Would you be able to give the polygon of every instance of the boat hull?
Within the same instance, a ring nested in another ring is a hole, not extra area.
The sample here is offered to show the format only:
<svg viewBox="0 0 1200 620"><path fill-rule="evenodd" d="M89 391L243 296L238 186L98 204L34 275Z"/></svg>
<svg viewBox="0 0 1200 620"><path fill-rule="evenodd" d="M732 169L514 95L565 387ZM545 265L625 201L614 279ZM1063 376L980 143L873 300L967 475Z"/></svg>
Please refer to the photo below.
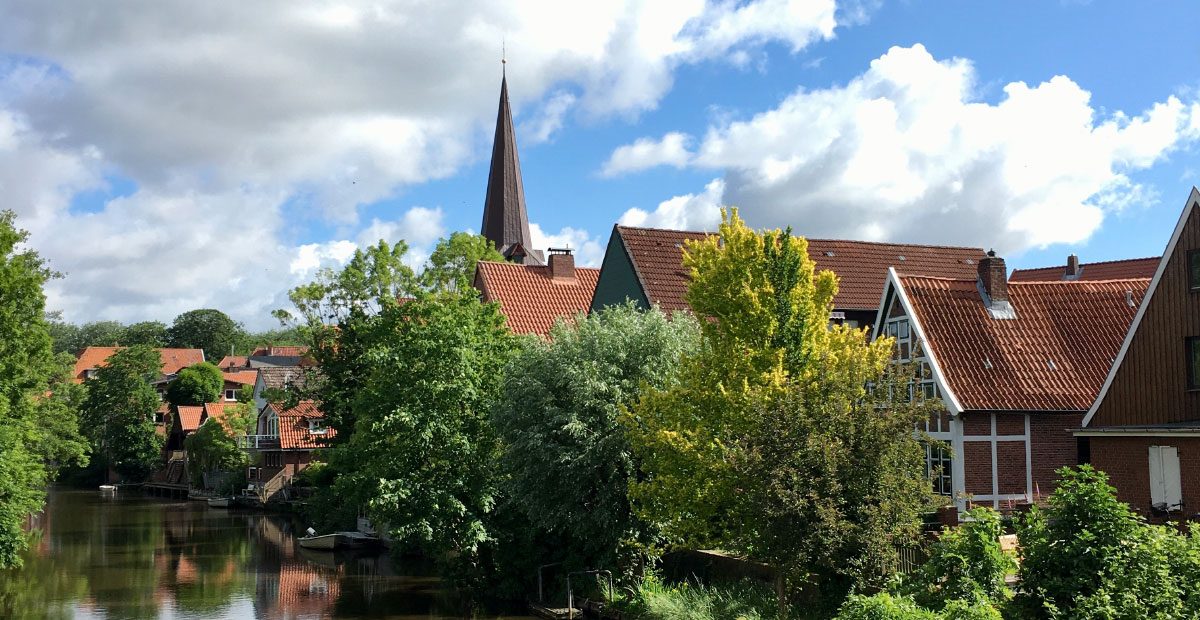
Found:
<svg viewBox="0 0 1200 620"><path fill-rule="evenodd" d="M339 535L335 534L328 534L330 535L301 537L297 539L300 546L308 549L325 550L331 550L336 549Z"/></svg>
<svg viewBox="0 0 1200 620"><path fill-rule="evenodd" d="M210 507L223 508L229 508L232 504L233 500L230 498L210 498L206 501Z"/></svg>

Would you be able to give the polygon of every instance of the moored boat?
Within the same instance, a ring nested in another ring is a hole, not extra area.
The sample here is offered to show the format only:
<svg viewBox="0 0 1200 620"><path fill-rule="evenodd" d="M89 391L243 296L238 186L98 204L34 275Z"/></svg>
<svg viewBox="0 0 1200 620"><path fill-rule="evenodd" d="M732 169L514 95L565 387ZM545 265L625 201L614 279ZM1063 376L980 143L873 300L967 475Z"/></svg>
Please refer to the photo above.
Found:
<svg viewBox="0 0 1200 620"><path fill-rule="evenodd" d="M207 498L207 502L210 507L223 508L229 508L233 502L233 498L223 497Z"/></svg>
<svg viewBox="0 0 1200 620"><path fill-rule="evenodd" d="M298 538L297 540L300 546L308 549L325 550L332 550L336 548L339 536L338 534L329 534L320 536L312 535Z"/></svg>
<svg viewBox="0 0 1200 620"><path fill-rule="evenodd" d="M102 492L115 492L118 488L114 485L105 484L107 485L100 485L98 489Z"/></svg>

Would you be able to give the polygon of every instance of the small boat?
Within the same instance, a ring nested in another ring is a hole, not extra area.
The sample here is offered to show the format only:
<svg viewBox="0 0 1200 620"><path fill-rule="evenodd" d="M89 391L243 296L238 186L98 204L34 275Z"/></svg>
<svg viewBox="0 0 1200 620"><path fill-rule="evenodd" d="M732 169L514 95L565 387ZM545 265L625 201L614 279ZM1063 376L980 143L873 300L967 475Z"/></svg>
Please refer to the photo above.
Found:
<svg viewBox="0 0 1200 620"><path fill-rule="evenodd" d="M98 486L101 492L115 492L118 488L114 485L107 484Z"/></svg>
<svg viewBox="0 0 1200 620"><path fill-rule="evenodd" d="M223 508L230 508L233 502L233 498L222 497L207 498L207 502L210 507Z"/></svg>
<svg viewBox="0 0 1200 620"><path fill-rule="evenodd" d="M379 537L356 531L346 531L337 533L342 537L339 541L339 546L350 548L361 548L371 546L376 546L381 544Z"/></svg>
<svg viewBox="0 0 1200 620"><path fill-rule="evenodd" d="M331 550L336 549L339 536L338 534L329 534L320 536L312 535L298 538L298 542L300 546L308 549L325 550Z"/></svg>

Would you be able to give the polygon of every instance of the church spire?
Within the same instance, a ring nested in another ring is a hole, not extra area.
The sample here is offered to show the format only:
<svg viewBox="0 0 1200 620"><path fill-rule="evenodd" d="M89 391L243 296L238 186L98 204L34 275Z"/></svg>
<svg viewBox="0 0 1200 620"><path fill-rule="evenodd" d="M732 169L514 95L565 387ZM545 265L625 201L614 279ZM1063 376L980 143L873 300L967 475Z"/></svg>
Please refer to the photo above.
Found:
<svg viewBox="0 0 1200 620"><path fill-rule="evenodd" d="M531 239L520 167L509 103L505 75L502 79L500 99L482 225L482 234L495 244L496 248L508 258L521 262L540 264L539 253L531 250Z"/></svg>

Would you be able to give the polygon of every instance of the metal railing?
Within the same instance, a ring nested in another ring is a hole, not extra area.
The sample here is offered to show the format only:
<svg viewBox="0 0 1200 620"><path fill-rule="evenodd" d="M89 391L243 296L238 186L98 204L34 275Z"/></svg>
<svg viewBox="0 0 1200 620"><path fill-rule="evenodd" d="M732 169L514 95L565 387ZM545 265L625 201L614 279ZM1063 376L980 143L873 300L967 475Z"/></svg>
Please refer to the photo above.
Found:
<svg viewBox="0 0 1200 620"><path fill-rule="evenodd" d="M276 435L244 435L239 437L239 447L245 449L278 449L280 446L280 438Z"/></svg>

